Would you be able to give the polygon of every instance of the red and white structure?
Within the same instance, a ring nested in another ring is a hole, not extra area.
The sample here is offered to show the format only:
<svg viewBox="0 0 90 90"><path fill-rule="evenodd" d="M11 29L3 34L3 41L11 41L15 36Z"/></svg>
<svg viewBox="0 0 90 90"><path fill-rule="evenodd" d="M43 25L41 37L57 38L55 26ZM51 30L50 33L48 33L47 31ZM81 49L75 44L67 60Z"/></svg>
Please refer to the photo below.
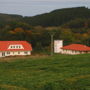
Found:
<svg viewBox="0 0 90 90"><path fill-rule="evenodd" d="M86 45L82 45L82 44L71 44L66 46L62 46L63 45L63 41L62 40L58 40L57 46L56 43L54 42L54 51L55 53L61 53L61 54L70 54L70 55L76 55L76 54L84 54L84 53L90 53L90 47L86 46ZM56 41L57 42L57 40ZM61 46L62 46L62 47Z"/></svg>
<svg viewBox="0 0 90 90"><path fill-rule="evenodd" d="M0 57L12 56L16 56L20 55L18 56L27 55L31 55L32 48L31 44L30 44L26 41L0 41Z"/></svg>

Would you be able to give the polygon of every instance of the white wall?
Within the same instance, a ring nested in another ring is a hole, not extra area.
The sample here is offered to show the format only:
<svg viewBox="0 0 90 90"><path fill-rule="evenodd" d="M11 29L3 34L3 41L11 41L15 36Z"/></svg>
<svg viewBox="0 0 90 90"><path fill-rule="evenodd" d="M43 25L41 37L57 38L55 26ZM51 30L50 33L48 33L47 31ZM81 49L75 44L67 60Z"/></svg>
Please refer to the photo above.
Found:
<svg viewBox="0 0 90 90"><path fill-rule="evenodd" d="M84 54L87 53L83 51L79 51L69 50L62 50L61 54L66 54L75 55L80 54ZM86 52L89 53L90 53L90 52Z"/></svg>
<svg viewBox="0 0 90 90"><path fill-rule="evenodd" d="M11 56L24 55L31 55L31 51L6 51L4 52L0 52L0 57ZM5 56L2 56L2 53L5 53ZM9 52L11 53L8 53ZM26 52L28 53L25 53Z"/></svg>
<svg viewBox="0 0 90 90"><path fill-rule="evenodd" d="M55 40L54 43L54 53L58 53L62 52L62 49L61 49L63 46L63 40Z"/></svg>
<svg viewBox="0 0 90 90"><path fill-rule="evenodd" d="M0 57L2 57L2 52L0 52Z"/></svg>

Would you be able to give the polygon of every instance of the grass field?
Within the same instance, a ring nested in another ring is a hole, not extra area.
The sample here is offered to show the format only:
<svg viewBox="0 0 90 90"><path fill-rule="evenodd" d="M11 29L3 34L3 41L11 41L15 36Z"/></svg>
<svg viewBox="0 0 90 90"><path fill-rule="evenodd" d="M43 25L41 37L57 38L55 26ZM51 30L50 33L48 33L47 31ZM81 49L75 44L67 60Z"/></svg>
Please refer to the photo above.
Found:
<svg viewBox="0 0 90 90"><path fill-rule="evenodd" d="M0 59L0 90L90 90L90 55L88 54L86 55L77 55L73 56L67 55L63 55L45 56L40 56L22 57L4 58Z"/></svg>

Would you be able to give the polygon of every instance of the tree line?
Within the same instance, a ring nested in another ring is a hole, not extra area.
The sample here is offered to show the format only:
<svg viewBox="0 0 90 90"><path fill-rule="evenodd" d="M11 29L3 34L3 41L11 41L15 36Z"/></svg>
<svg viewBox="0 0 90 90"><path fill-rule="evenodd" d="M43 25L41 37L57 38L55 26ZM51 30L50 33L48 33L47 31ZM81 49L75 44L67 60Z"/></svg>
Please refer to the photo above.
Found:
<svg viewBox="0 0 90 90"><path fill-rule="evenodd" d="M33 16L31 21L30 17L24 17L17 15L11 16L13 15L6 15L1 14L0 16L0 40L25 40L31 43L34 48L39 51L39 50L48 49L49 51L50 47L50 33L53 32L54 32L54 39L60 39L64 40L64 45L67 45L73 43L77 43L84 44L90 46L90 15L90 10L87 8L83 7L79 7L77 8L65 9L52 11L52 12L47 14L48 21L44 21L46 20L46 14L44 15L34 16L38 18L38 21L36 18L35 20ZM49 19L51 15L53 16L55 17L50 19L52 20ZM40 24L32 24L33 22L36 23L36 22ZM79 15L75 14L78 10L78 14ZM43 20L43 22L38 22L41 20ZM55 23L54 21L50 21L53 20L55 19ZM42 17L42 19L40 18L38 17ZM58 16L59 17L56 17L54 16ZM2 17L4 18L1 19L1 17ZM73 14L70 13L74 12L73 13ZM56 22L57 24L57 25L55 24ZM58 11L58 15L57 13Z"/></svg>

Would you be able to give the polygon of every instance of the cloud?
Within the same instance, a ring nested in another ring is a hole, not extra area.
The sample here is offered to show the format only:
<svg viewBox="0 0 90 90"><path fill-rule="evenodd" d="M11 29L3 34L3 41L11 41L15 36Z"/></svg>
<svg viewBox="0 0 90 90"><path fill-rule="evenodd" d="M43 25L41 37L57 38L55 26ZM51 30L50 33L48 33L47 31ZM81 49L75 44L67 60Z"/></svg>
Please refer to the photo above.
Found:
<svg viewBox="0 0 90 90"><path fill-rule="evenodd" d="M24 1L64 1L62 0L21 0ZM66 1L73 1L71 0L63 0ZM74 1L75 1L76 0L74 0Z"/></svg>
<svg viewBox="0 0 90 90"><path fill-rule="evenodd" d="M45 1L45 2L49 1L54 2L52 1L56 2L56 1L60 2L65 1L65 2L70 1L85 1L85 2L90 0L24 0L26 1L37 1L41 2ZM23 0L22 0L22 1L23 1Z"/></svg>

